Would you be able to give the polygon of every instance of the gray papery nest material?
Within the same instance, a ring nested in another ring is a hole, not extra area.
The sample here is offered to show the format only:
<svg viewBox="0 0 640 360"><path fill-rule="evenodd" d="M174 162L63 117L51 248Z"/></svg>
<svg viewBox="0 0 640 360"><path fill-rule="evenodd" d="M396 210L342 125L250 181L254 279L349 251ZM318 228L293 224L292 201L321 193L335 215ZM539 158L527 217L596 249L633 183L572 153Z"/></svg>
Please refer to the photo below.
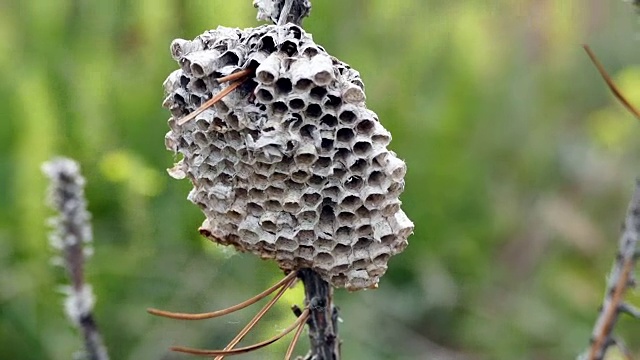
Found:
<svg viewBox="0 0 640 360"><path fill-rule="evenodd" d="M381 124L374 112L366 108L364 86L357 71L330 55L299 26L288 24L244 29L221 27L206 32L191 41L178 39L171 44L171 53L180 66L164 83L166 97L163 104L173 115L168 122L171 129L166 136L166 148L184 156L169 173L176 178L188 177L194 185L188 199L200 206L206 216L200 232L215 242L275 260L284 271L311 268L334 286L354 290L375 287L386 270L389 258L405 249L414 225L401 209L399 197L404 187L406 164L387 148L392 136ZM194 112L218 93L227 94L210 108ZM219 79L234 79L228 86Z"/></svg>

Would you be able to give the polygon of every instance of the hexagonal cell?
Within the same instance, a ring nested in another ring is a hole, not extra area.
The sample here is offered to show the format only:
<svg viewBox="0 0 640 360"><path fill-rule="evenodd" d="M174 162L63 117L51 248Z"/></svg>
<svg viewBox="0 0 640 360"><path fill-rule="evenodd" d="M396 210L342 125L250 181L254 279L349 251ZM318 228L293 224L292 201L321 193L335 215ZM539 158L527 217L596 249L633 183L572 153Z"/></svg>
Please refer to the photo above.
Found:
<svg viewBox="0 0 640 360"><path fill-rule="evenodd" d="M252 231L247 229L242 229L239 231L239 235L243 242L253 244L257 243L260 239L259 235Z"/></svg>
<svg viewBox="0 0 640 360"><path fill-rule="evenodd" d="M199 51L193 52L182 57L183 70L187 73L192 74L196 77L200 78L213 72L216 68L216 61L219 56L218 52L214 50L203 50Z"/></svg>
<svg viewBox="0 0 640 360"><path fill-rule="evenodd" d="M275 259L279 261L293 261L295 258L294 254L290 251L282 250L278 249L275 255ZM292 269L295 265L291 264L287 266Z"/></svg>
<svg viewBox="0 0 640 360"><path fill-rule="evenodd" d="M356 230L357 235L361 237L365 237L372 236L373 234L373 227L369 224L363 224L365 225L360 225Z"/></svg>
<svg viewBox="0 0 640 360"><path fill-rule="evenodd" d="M306 206L311 207L315 207L321 202L322 198L320 194L313 192L309 193L307 193L302 196L302 203Z"/></svg>
<svg viewBox="0 0 640 360"><path fill-rule="evenodd" d="M305 170L299 169L298 170L294 170L290 175L292 181L299 183L303 183L307 181L311 176L312 174Z"/></svg>
<svg viewBox="0 0 640 360"><path fill-rule="evenodd" d="M398 201L394 201L390 203L385 205L382 210L382 214L385 216L391 216L393 215L400 210L400 202Z"/></svg>
<svg viewBox="0 0 640 360"><path fill-rule="evenodd" d="M318 159L318 155L317 155L315 146L310 143L305 143L298 149L297 153L294 157L294 161L299 167L304 168L309 167Z"/></svg>
<svg viewBox="0 0 640 360"><path fill-rule="evenodd" d="M312 246L308 246L303 245L299 246L296 253L301 258L308 261L313 261L314 259L315 250Z"/></svg>
<svg viewBox="0 0 640 360"><path fill-rule="evenodd" d="M260 216L264 213L264 209L261 205L256 202L247 202L247 213L252 215L256 217Z"/></svg>
<svg viewBox="0 0 640 360"><path fill-rule="evenodd" d="M300 211L301 207L299 202L299 198L286 198L283 204L283 210L292 214L294 214Z"/></svg>
<svg viewBox="0 0 640 360"><path fill-rule="evenodd" d="M342 99L338 93L331 92L326 95L326 99L323 100L323 103L324 107L330 109L335 110L339 108L342 104Z"/></svg>
<svg viewBox="0 0 640 360"><path fill-rule="evenodd" d="M307 186L304 183L298 182L292 179L288 179L284 181L286 188L290 190L301 190L306 189Z"/></svg>
<svg viewBox="0 0 640 360"><path fill-rule="evenodd" d="M311 187L320 188L324 186L327 182L327 178L326 176L322 176L318 174L314 174L307 180L307 184Z"/></svg>
<svg viewBox="0 0 640 360"><path fill-rule="evenodd" d="M361 159L357 159L349 168L349 172L350 171L355 175L357 175L361 177L364 176L367 170L368 166L367 162L365 159L359 158Z"/></svg>
<svg viewBox="0 0 640 360"><path fill-rule="evenodd" d="M306 107L306 103L303 98L296 97L292 97L294 98L290 98L288 104L290 109L294 111L301 111Z"/></svg>
<svg viewBox="0 0 640 360"><path fill-rule="evenodd" d="M339 187L335 186L329 186L331 187L324 188L322 191L323 196L330 198L335 202L338 198L341 192Z"/></svg>
<svg viewBox="0 0 640 360"><path fill-rule="evenodd" d="M358 110L356 107L350 106L342 106L341 110L339 113L338 118L343 124L352 125L357 120L358 116L357 117Z"/></svg>
<svg viewBox="0 0 640 360"><path fill-rule="evenodd" d="M381 131L385 129L380 129L382 130L378 130L371 136L371 140L374 145L381 147L386 147L391 141L391 137L390 133L386 131Z"/></svg>
<svg viewBox="0 0 640 360"><path fill-rule="evenodd" d="M338 120L334 115L330 114L324 114L321 119L320 122L321 126L327 128L331 129L335 128L338 124Z"/></svg>
<svg viewBox="0 0 640 360"><path fill-rule="evenodd" d="M321 117L323 113L322 107L318 104L314 103L309 103L305 111L305 115L309 118L313 119Z"/></svg>
<svg viewBox="0 0 640 360"><path fill-rule="evenodd" d="M255 174L255 176L253 176L253 182L256 189L260 190L264 190L269 186L269 182L268 177L260 174Z"/></svg>
<svg viewBox="0 0 640 360"><path fill-rule="evenodd" d="M328 55L321 53L311 58L309 67L309 71L313 74L313 80L316 85L320 86L324 86L330 84L334 80L333 71L333 65L331 59Z"/></svg>
<svg viewBox="0 0 640 360"><path fill-rule="evenodd" d="M371 142L364 140L366 141L357 141L353 146L353 150L355 155L361 157L368 157L372 149L372 145Z"/></svg>
<svg viewBox="0 0 640 360"><path fill-rule="evenodd" d="M354 195L346 195L340 202L340 206L345 209L352 211L354 211L359 208L363 204L361 199L358 196Z"/></svg>
<svg viewBox="0 0 640 360"><path fill-rule="evenodd" d="M275 199L270 199L268 200L267 200L263 203L265 210L275 212L282 211L283 207L280 201Z"/></svg>
<svg viewBox="0 0 640 360"><path fill-rule="evenodd" d="M268 198L273 198L271 199L280 198L285 194L285 190L279 186L282 186L280 185L275 184L270 186L265 190L265 192Z"/></svg>
<svg viewBox="0 0 640 360"><path fill-rule="evenodd" d="M339 274L331 277L331 282L334 286L339 287L345 287L347 283L347 276L343 274Z"/></svg>
<svg viewBox="0 0 640 360"><path fill-rule="evenodd" d="M309 92L309 96L313 99L320 102L326 96L328 92L326 88L322 86L317 86L312 88Z"/></svg>
<svg viewBox="0 0 640 360"><path fill-rule="evenodd" d="M226 215L232 222L239 223L244 219L245 214L237 209L232 209L226 213Z"/></svg>
<svg viewBox="0 0 640 360"><path fill-rule="evenodd" d="M343 184L346 190L348 190L354 192L358 191L363 188L364 184L364 181L362 177L355 175L354 176L350 176L345 180Z"/></svg>
<svg viewBox="0 0 640 360"><path fill-rule="evenodd" d="M280 62L280 57L275 55L271 55L266 58L256 69L256 79L261 83L265 85L270 85L274 83L279 75L281 63ZM266 40L267 46L271 47L271 44L273 44L271 37L268 38L272 41Z"/></svg>
<svg viewBox="0 0 640 360"><path fill-rule="evenodd" d="M355 233L354 229L349 224L341 226L336 230L336 241L341 244L350 244L351 240L353 237ZM336 246L334 250L334 251L338 251L338 246Z"/></svg>
<svg viewBox="0 0 640 360"><path fill-rule="evenodd" d="M282 101L276 101L271 104L271 108L274 115L276 115L280 116L285 114L289 109L286 103Z"/></svg>
<svg viewBox="0 0 640 360"><path fill-rule="evenodd" d="M269 180L273 183L279 183L283 182L290 177L289 176L289 175L278 171L274 171L269 177Z"/></svg>
<svg viewBox="0 0 640 360"><path fill-rule="evenodd" d="M330 253L326 252L319 252L315 257L315 265L323 269L327 270L331 269L334 263L334 258Z"/></svg>
<svg viewBox="0 0 640 360"><path fill-rule="evenodd" d="M383 194L377 193L370 193L365 199L365 206L369 209L378 209L381 207L385 200L385 196Z"/></svg>
<svg viewBox="0 0 640 360"><path fill-rule="evenodd" d="M262 85L258 85L254 91L257 100L264 104L269 104L273 102L275 98L275 96L272 89L268 87Z"/></svg>
<svg viewBox="0 0 640 360"><path fill-rule="evenodd" d="M240 130L241 126L240 128L239 120L237 116L234 112L231 112L226 116L225 121L230 128L236 130Z"/></svg>
<svg viewBox="0 0 640 360"><path fill-rule="evenodd" d="M370 216L370 211L363 205L356 210L356 214L361 218L369 218Z"/></svg>
<svg viewBox="0 0 640 360"><path fill-rule="evenodd" d="M355 135L352 129L350 128L339 128L336 134L336 140L339 142L345 143L349 143L354 139Z"/></svg>
<svg viewBox="0 0 640 360"><path fill-rule="evenodd" d="M241 147L244 147L244 140L241 134L237 131L233 130L229 130L224 133L224 138L227 144L233 148L235 152L235 150Z"/></svg>
<svg viewBox="0 0 640 360"><path fill-rule="evenodd" d="M276 81L275 86L276 93L280 95L286 95L290 93L292 91L293 87L291 80L285 77L281 77Z"/></svg>
<svg viewBox="0 0 640 360"><path fill-rule="evenodd" d="M263 230L276 234L275 233L277 232L278 228L276 224L277 219L277 215L275 213L271 212L267 212L261 216L260 219L260 224Z"/></svg>
<svg viewBox="0 0 640 360"><path fill-rule="evenodd" d="M384 184L388 182L383 172L377 170L373 170L375 171L370 172L367 177L367 185L371 187L381 188L385 188Z"/></svg>
<svg viewBox="0 0 640 360"><path fill-rule="evenodd" d="M337 220L339 224L343 226L347 225L352 224L354 223L357 217L354 213L345 209L343 209L337 216Z"/></svg>
<svg viewBox="0 0 640 360"><path fill-rule="evenodd" d="M275 244L275 248L279 250L291 251L295 251L298 247L298 243L294 240L280 236L276 238Z"/></svg>
<svg viewBox="0 0 640 360"><path fill-rule="evenodd" d="M313 230L299 230L296 235L295 239L299 242L300 245L312 245L316 239L315 231Z"/></svg>
<svg viewBox="0 0 640 360"><path fill-rule="evenodd" d="M311 79L302 77L304 78L298 78L294 85L294 87L297 91L301 92L305 92L309 90L313 84L313 82Z"/></svg>
<svg viewBox="0 0 640 360"><path fill-rule="evenodd" d="M300 224L311 224L315 225L318 222L319 216L318 212L314 210L306 210L308 211L303 211L296 216L297 219Z"/></svg>

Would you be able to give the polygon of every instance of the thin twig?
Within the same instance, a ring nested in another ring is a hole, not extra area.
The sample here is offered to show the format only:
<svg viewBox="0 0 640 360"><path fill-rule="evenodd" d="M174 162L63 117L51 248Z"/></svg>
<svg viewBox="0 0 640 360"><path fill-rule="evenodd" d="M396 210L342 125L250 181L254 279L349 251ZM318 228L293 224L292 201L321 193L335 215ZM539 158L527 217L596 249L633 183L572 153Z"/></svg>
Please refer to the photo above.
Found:
<svg viewBox="0 0 640 360"><path fill-rule="evenodd" d="M235 81L243 78L243 77L251 75L254 71L254 69L245 69L228 75L223 77L218 78L215 80L219 83L223 83L233 81Z"/></svg>
<svg viewBox="0 0 640 360"><path fill-rule="evenodd" d="M636 187L627 212L622 234L619 243L619 251L608 279L603 305L593 330L591 344L588 353L587 360L600 360L604 358L607 349L613 342L612 333L619 316L625 307L624 296L627 289L634 285L634 269L638 254L637 246L640 236L640 180L636 182Z"/></svg>
<svg viewBox="0 0 640 360"><path fill-rule="evenodd" d="M279 291L252 319L236 336L223 350L230 350L234 348L248 333L257 323L273 306L289 288L295 281L295 279L292 279L284 285ZM215 358L215 360L223 360L224 355L220 355Z"/></svg>
<svg viewBox="0 0 640 360"><path fill-rule="evenodd" d="M309 318L309 310L307 307L296 321L279 334L272 338L250 346L229 350L205 350L182 347L172 347L171 350L176 352L180 352L194 355L213 356L222 355L226 356L242 354L260 349L278 341L292 331L298 326Z"/></svg>
<svg viewBox="0 0 640 360"><path fill-rule="evenodd" d="M614 95L623 105L629 111L637 118L640 120L640 111L631 104L626 98L615 84L607 72L602 64L597 58L594 53L586 43L583 47L594 64L602 77Z"/></svg>
<svg viewBox="0 0 640 360"><path fill-rule="evenodd" d="M259 301L285 285L290 283L296 276L296 272L291 272L281 280L261 293L241 303L235 305L228 308L212 312L195 314L170 312L152 308L147 309L147 312L153 315L180 320L196 320L209 319L226 315L245 308Z"/></svg>
<svg viewBox="0 0 640 360"><path fill-rule="evenodd" d="M178 125L182 125L191 120L212 106L234 90L244 83L248 78L245 78L232 83L212 98L204 103L197 109L193 112L184 117L177 122Z"/></svg>
<svg viewBox="0 0 640 360"><path fill-rule="evenodd" d="M301 322L297 329L285 355L285 360L290 360L291 357L295 349L295 347L304 328L305 323Z"/></svg>

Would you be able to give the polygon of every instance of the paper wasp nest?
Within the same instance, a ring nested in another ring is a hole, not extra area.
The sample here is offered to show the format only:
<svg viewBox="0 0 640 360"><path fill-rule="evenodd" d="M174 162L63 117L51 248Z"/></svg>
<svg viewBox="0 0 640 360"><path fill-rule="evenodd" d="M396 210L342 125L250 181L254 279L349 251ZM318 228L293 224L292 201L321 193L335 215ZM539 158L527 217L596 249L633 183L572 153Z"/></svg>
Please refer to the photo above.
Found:
<svg viewBox="0 0 640 360"><path fill-rule="evenodd" d="M194 185L188 199L201 207L206 216L200 232L215 242L276 260L282 269L312 268L335 287L345 287L352 290L374 287L386 270L389 257L405 249L414 226L401 209L399 197L404 188L405 163L387 148L392 136L380 123L375 113L366 108L363 87L358 72L331 56L298 26L290 24L283 26L272 25L242 30L222 27L204 33L192 41L177 39L171 45L172 56L181 65L164 83L166 98L163 105L172 112L166 137L167 148L184 156L170 172L176 178L188 177ZM181 126L178 121L229 85L217 83L216 79L244 69L255 69L254 74L239 87L207 110Z"/></svg>

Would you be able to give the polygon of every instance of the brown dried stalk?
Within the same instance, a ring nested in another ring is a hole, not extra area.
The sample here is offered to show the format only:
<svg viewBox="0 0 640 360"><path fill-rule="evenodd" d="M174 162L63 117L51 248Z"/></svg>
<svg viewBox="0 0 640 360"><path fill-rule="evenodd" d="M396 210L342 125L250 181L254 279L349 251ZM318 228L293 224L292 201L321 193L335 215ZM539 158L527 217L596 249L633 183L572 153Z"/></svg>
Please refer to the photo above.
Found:
<svg viewBox="0 0 640 360"><path fill-rule="evenodd" d="M603 305L593 330L590 348L586 360L599 360L603 359L608 348L612 345L620 344L611 335L621 313L627 313L640 318L640 311L634 309L631 305L624 302L624 296L627 290L635 285L634 269L638 255L637 243L640 237L640 179L636 184L635 192L630 203L619 244L619 251L608 279Z"/></svg>
<svg viewBox="0 0 640 360"><path fill-rule="evenodd" d="M631 104L626 98L615 84L609 75L604 68L602 64L597 58L593 52L588 45L584 44L583 47L593 63L596 67L602 77L614 95L623 105L629 111L638 119L640 120L640 111Z"/></svg>
<svg viewBox="0 0 640 360"><path fill-rule="evenodd" d="M184 117L177 122L178 125L182 125L193 119L200 114L209 108L222 99L227 95L236 89L248 80L249 76L245 72L250 74L254 71L249 69L223 77L216 79L220 83L228 81L235 80L218 94L208 100L197 109Z"/></svg>
<svg viewBox="0 0 640 360"><path fill-rule="evenodd" d="M224 355L222 356L243 354L257 350L272 344L288 334L301 324L305 323L309 317L309 309L305 307L305 309L295 322L284 330L283 332L267 340L250 346L229 350L204 350L181 347L171 347L172 351L180 352L194 355L213 356Z"/></svg>
<svg viewBox="0 0 640 360"><path fill-rule="evenodd" d="M280 288L291 282L296 276L296 272L291 272L281 280L272 286L251 298L241 303L235 305L228 308L212 312L195 314L185 313L170 312L148 307L147 312L153 315L174 319L183 320L198 320L209 319L226 315L245 308L255 303L276 291Z"/></svg>

